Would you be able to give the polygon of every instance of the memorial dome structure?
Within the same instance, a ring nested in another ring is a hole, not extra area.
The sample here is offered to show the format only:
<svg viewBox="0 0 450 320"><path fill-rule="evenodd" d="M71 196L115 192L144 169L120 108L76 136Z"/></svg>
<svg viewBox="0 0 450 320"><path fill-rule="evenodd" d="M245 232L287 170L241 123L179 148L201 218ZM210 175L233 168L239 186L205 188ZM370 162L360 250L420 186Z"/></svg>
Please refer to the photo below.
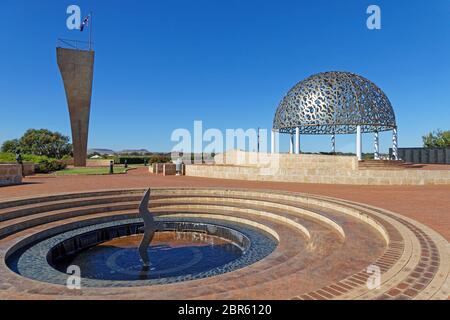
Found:
<svg viewBox="0 0 450 320"><path fill-rule="evenodd" d="M357 156L361 157L359 149L362 133L375 133L375 155L378 156L378 132L393 130L393 143L394 155L396 152L397 128L394 110L387 96L379 87L369 80L359 75L348 72L323 72L309 77L301 81L288 91L277 108L273 122L273 132L286 133L291 135L291 153L294 148L294 134L297 138L296 152L299 152L299 134L307 134L311 135L326 134L332 135L332 150L335 151L335 134L357 134Z"/></svg>

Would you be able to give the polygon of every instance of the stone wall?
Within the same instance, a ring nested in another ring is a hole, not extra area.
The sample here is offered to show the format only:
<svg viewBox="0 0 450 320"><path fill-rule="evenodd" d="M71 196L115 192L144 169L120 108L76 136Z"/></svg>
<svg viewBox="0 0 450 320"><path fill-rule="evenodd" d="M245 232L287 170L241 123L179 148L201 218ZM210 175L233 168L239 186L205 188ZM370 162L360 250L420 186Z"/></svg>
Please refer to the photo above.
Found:
<svg viewBox="0 0 450 320"><path fill-rule="evenodd" d="M176 164L172 163L153 163L149 168L149 172L156 174L163 174L164 176L171 175L176 175ZM180 175L185 175L185 170L186 166L182 163Z"/></svg>
<svg viewBox="0 0 450 320"><path fill-rule="evenodd" d="M215 164L222 165L269 167L277 167L286 169L291 168L315 168L319 165L320 168L347 170L355 170L357 167L357 161L356 157L348 156L335 156L325 155L303 154L274 154L268 153L246 152L238 150L231 150L223 154L219 154L214 157Z"/></svg>
<svg viewBox="0 0 450 320"><path fill-rule="evenodd" d="M436 184L450 184L450 170L420 170L414 169L382 170L358 169L356 157L319 155L273 154L262 154L258 155L235 150L228 152L225 156L219 155L217 159L218 165L186 165L186 175L191 176L244 180L290 182L332 184L383 185L413 185Z"/></svg>
<svg viewBox="0 0 450 320"><path fill-rule="evenodd" d="M16 164L0 164L0 186L5 186L18 184L22 183L22 170L20 165Z"/></svg>
<svg viewBox="0 0 450 320"><path fill-rule="evenodd" d="M155 174L159 174L163 172L163 165L165 164L161 163L154 163L149 167L149 171Z"/></svg>
<svg viewBox="0 0 450 320"><path fill-rule="evenodd" d="M175 175L176 173L176 165L172 163L165 163L163 166L163 174L164 176L169 175Z"/></svg>
<svg viewBox="0 0 450 320"><path fill-rule="evenodd" d="M23 164L23 172L25 176L27 176L34 175L35 173L36 164L29 162L27 162Z"/></svg>
<svg viewBox="0 0 450 320"><path fill-rule="evenodd" d="M86 162L86 166L89 167L109 167L111 161L112 161L111 159L99 160L95 160L91 159L90 161L89 158Z"/></svg>
<svg viewBox="0 0 450 320"><path fill-rule="evenodd" d="M109 167L110 163L110 161L113 161L113 159L102 159L98 160L94 159L87 159L86 162L86 166L89 167ZM69 166L74 166L74 159L71 159L67 160L63 160L64 163Z"/></svg>

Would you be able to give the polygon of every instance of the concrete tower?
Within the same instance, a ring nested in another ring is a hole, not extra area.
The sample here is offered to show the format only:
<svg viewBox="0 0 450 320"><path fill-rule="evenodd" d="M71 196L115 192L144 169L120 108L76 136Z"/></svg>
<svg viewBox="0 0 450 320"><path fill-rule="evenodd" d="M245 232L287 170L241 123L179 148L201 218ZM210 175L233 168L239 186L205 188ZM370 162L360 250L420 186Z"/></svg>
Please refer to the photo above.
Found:
<svg viewBox="0 0 450 320"><path fill-rule="evenodd" d="M74 161L74 165L78 167L82 167L86 166L88 136L89 128L90 106L91 102L93 75L94 55L94 51L90 51L74 49L70 49L57 47L57 61L63 81L69 110L72 134Z"/></svg>

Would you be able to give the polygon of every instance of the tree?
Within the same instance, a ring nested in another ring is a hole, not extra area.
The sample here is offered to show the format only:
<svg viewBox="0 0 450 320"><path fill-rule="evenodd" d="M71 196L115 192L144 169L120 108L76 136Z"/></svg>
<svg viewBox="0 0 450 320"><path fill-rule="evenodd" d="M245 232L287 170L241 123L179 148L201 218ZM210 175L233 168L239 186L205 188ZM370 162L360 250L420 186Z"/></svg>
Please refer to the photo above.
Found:
<svg viewBox="0 0 450 320"><path fill-rule="evenodd" d="M10 153L16 153L17 150L20 149L20 144L18 139L14 139L12 140L8 140L3 143L1 148L1 152Z"/></svg>
<svg viewBox="0 0 450 320"><path fill-rule="evenodd" d="M55 158L60 159L65 156L72 154L72 146L69 142L69 137L65 136L58 132L52 132L46 129L30 129L19 139L19 146L22 152L28 154L43 155L51 158Z"/></svg>
<svg viewBox="0 0 450 320"><path fill-rule="evenodd" d="M450 147L450 130L445 131L439 130L432 132L422 137L423 141L423 144L425 148L441 148Z"/></svg>

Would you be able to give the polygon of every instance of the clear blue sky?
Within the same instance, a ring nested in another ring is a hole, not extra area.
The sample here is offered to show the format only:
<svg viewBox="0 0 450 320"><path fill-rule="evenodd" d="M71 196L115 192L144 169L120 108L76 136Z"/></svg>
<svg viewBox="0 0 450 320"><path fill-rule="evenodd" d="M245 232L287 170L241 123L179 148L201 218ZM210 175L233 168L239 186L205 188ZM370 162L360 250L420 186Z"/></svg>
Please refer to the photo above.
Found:
<svg viewBox="0 0 450 320"><path fill-rule="evenodd" d="M0 141L18 137L28 128L48 128L70 135L70 126L63 86L56 64L55 44L58 37L83 39L88 35L66 29L66 7L71 4L79 4L85 16L91 9L94 13L93 27L96 55L89 146L117 149L128 148L145 148L156 151L170 150L175 143L170 141L171 132L177 128L192 129L194 120L202 120L205 128L270 128L275 110L283 95L297 82L314 73L331 70L344 70L361 74L376 83L389 97L397 114L400 146L420 146L422 134L438 128L450 129L450 0L417 1L397 0L302 1L270 0L147 0L70 0L2 0L0 6L2 17L0 22ZM366 29L366 8L371 4L380 5L382 12L382 29L373 31ZM302 140L302 149L306 151L329 151L329 137L308 137ZM353 136L337 136L337 149L343 151L353 151ZM381 149L386 152L390 142L390 134L382 134ZM371 151L372 137L366 136L363 150ZM282 146L287 146L287 136Z"/></svg>

